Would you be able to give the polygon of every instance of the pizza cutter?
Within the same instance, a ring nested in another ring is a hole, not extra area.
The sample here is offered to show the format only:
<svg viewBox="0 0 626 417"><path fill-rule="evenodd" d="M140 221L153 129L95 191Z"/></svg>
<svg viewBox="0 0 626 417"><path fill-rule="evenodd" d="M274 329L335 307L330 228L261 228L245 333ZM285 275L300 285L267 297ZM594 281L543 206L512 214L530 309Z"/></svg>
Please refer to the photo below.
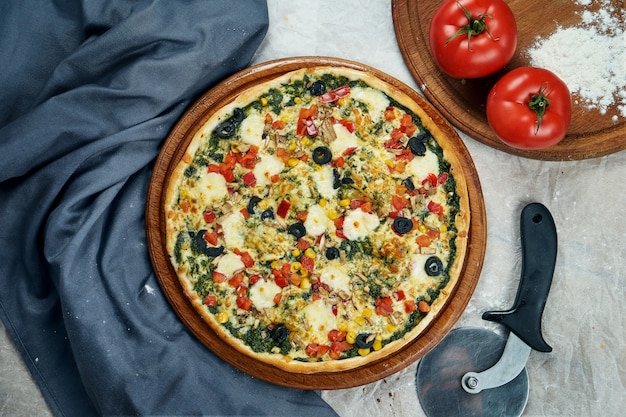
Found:
<svg viewBox="0 0 626 417"><path fill-rule="evenodd" d="M416 374L416 386L420 404L428 417L480 416L520 416L526 405L529 391L528 378L525 365L532 349L542 352L551 352L552 348L544 340L541 330L541 318L550 288L557 255L557 239L556 228L551 214L546 207L539 203L530 203L521 211L520 230L522 253L522 271L519 285L513 307L506 311L488 311L483 314L483 319L502 324L509 331L507 339L489 330L482 328L461 328L453 330L433 349L420 360Z"/></svg>

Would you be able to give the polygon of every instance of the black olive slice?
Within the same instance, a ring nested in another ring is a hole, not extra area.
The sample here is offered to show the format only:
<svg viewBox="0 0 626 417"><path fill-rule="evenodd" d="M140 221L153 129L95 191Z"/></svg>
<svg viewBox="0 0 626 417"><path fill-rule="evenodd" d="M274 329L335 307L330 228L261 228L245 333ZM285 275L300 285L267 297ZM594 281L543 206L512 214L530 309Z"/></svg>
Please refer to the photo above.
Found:
<svg viewBox="0 0 626 417"><path fill-rule="evenodd" d="M244 111L240 108L235 108L233 111L232 121L233 120L235 121L233 122L239 123L245 119L245 115Z"/></svg>
<svg viewBox="0 0 626 417"><path fill-rule="evenodd" d="M310 95L319 96L323 95L326 91L326 85L323 81L319 80L314 82L313 82L309 88Z"/></svg>
<svg viewBox="0 0 626 417"><path fill-rule="evenodd" d="M306 229L303 223L294 223L289 226L288 229L288 233L292 235L297 239L304 237L306 233Z"/></svg>
<svg viewBox="0 0 626 417"><path fill-rule="evenodd" d="M425 265L425 271L427 275L431 276L435 276L440 275L443 271L443 266L442 261L438 258L434 256L431 256L426 260Z"/></svg>
<svg viewBox="0 0 626 417"><path fill-rule="evenodd" d="M330 162L332 158L332 155L330 149L326 147L322 146L315 148L312 155L313 159L316 163L321 165Z"/></svg>
<svg viewBox="0 0 626 417"><path fill-rule="evenodd" d="M249 201L247 206L247 210L249 214L255 214L254 212L255 208L262 199L260 197L256 196L252 196Z"/></svg>
<svg viewBox="0 0 626 417"><path fill-rule="evenodd" d="M334 189L338 189L339 188L341 184L341 180L340 175L337 169L333 169L333 187Z"/></svg>
<svg viewBox="0 0 626 417"><path fill-rule="evenodd" d="M340 253L338 249L335 247L328 247L325 252L325 255L328 260L331 260L336 259L340 257Z"/></svg>
<svg viewBox="0 0 626 417"><path fill-rule="evenodd" d="M413 227L413 223L411 219L404 217L398 217L394 219L393 224L392 226L395 231L400 234L405 234L411 231Z"/></svg>
<svg viewBox="0 0 626 417"><path fill-rule="evenodd" d="M424 142L417 137L413 137L408 140L408 145L411 151L414 155L420 156L424 156L426 152L426 147Z"/></svg>
<svg viewBox="0 0 626 417"><path fill-rule="evenodd" d="M413 182L409 176L402 181L402 183L407 189L411 193L415 191L415 186Z"/></svg>
<svg viewBox="0 0 626 417"><path fill-rule="evenodd" d="M270 208L268 208L261 213L261 220L273 219L275 218L273 210Z"/></svg>
<svg viewBox="0 0 626 417"><path fill-rule="evenodd" d="M285 326L281 325L280 325L270 330L270 336L277 344L281 344L287 340L289 335L289 331Z"/></svg>
<svg viewBox="0 0 626 417"><path fill-rule="evenodd" d="M189 232L190 237L193 239L193 247L194 251L198 253L202 253L210 257L216 257L220 255L224 252L224 246L214 247L209 247L204 237L206 230L202 229L196 233L192 232Z"/></svg>
<svg viewBox="0 0 626 417"><path fill-rule="evenodd" d="M359 348L370 348L373 346L375 338L371 336L371 340L368 341L368 338L370 338L371 334L367 333L362 333L357 335L356 339L356 343Z"/></svg>
<svg viewBox="0 0 626 417"><path fill-rule="evenodd" d="M233 119L229 119L219 124L216 128L216 134L221 138L229 138L233 136L236 130L236 125Z"/></svg>

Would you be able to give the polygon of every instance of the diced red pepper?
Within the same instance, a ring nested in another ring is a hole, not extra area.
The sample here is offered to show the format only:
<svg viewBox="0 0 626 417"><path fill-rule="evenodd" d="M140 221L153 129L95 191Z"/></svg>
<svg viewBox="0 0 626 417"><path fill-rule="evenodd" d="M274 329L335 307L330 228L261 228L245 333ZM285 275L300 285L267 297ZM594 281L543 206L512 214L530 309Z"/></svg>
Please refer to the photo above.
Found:
<svg viewBox="0 0 626 417"><path fill-rule="evenodd" d="M303 256L300 261L303 267L310 273L312 273L314 270L315 265L313 259L306 256Z"/></svg>
<svg viewBox="0 0 626 417"><path fill-rule="evenodd" d="M255 187L257 180L253 172L251 171L250 171L248 172L242 176L243 183L247 186Z"/></svg>
<svg viewBox="0 0 626 417"><path fill-rule="evenodd" d="M258 274L254 274L249 277L248 281L250 285L253 285L260 280L261 280L262 277Z"/></svg>
<svg viewBox="0 0 626 417"><path fill-rule="evenodd" d="M213 222L216 218L216 216L212 211L206 210L203 214L204 221L207 223L213 223Z"/></svg>
<svg viewBox="0 0 626 417"><path fill-rule="evenodd" d="M443 206L431 200L427 205L428 210L432 213L438 215L443 214Z"/></svg>
<svg viewBox="0 0 626 417"><path fill-rule="evenodd" d="M240 156L238 161L241 166L248 169L253 169L257 162L258 152L259 148L253 144L246 153L241 155Z"/></svg>
<svg viewBox="0 0 626 417"><path fill-rule="evenodd" d="M346 340L347 333L345 331L341 331L337 329L332 329L328 334L328 340L331 342L338 342Z"/></svg>
<svg viewBox="0 0 626 417"><path fill-rule="evenodd" d="M240 254L240 257L242 262L246 268L250 268L254 266L255 262L251 255L250 256L249 252L244 252Z"/></svg>
<svg viewBox="0 0 626 417"><path fill-rule="evenodd" d="M433 173L429 173L426 178L422 181L422 185L424 185L428 184L432 187L436 187L438 183L438 177Z"/></svg>
<svg viewBox="0 0 626 417"><path fill-rule="evenodd" d="M252 302L249 298L244 296L245 297L239 297L236 299L236 303L239 308L248 311L250 310L252 306Z"/></svg>
<svg viewBox="0 0 626 417"><path fill-rule="evenodd" d="M410 313L416 310L417 308L416 304L414 300L406 300L404 303L405 312L408 313Z"/></svg>
<svg viewBox="0 0 626 417"><path fill-rule="evenodd" d="M213 246L216 246L218 242L218 233L214 231L206 231L204 234L204 240L208 243Z"/></svg>
<svg viewBox="0 0 626 417"><path fill-rule="evenodd" d="M395 112L394 107L390 106L386 108L384 112L384 118L386 121L390 121L395 119Z"/></svg>
<svg viewBox="0 0 626 417"><path fill-rule="evenodd" d="M289 284L288 280L282 272L278 270L272 270L272 276L273 274L275 284L281 288L286 288Z"/></svg>
<svg viewBox="0 0 626 417"><path fill-rule="evenodd" d="M291 205L287 200L282 200L277 209L276 213L279 217L284 218L286 218L288 212Z"/></svg>
<svg viewBox="0 0 626 417"><path fill-rule="evenodd" d="M407 198L397 195L393 195L391 201L392 207L397 211L398 211L402 210L410 205L409 201Z"/></svg>
<svg viewBox="0 0 626 417"><path fill-rule="evenodd" d="M281 120L277 120L272 123L272 127L277 130L281 130L285 128L285 123Z"/></svg>
<svg viewBox="0 0 626 417"><path fill-rule="evenodd" d="M338 308L336 304L333 304L331 307L331 311L335 317L336 315L337 317L338 312Z"/></svg>
<svg viewBox="0 0 626 417"><path fill-rule="evenodd" d="M428 247L430 246L431 242L430 238L426 235L424 234L420 234L416 239L416 243L421 247Z"/></svg>
<svg viewBox="0 0 626 417"><path fill-rule="evenodd" d="M375 310L376 314L383 316L389 316L389 315L394 312L392 302L394 301L389 297L381 297L383 298L378 298L375 302Z"/></svg>
<svg viewBox="0 0 626 417"><path fill-rule="evenodd" d="M447 180L448 178L448 174L445 172L443 172L439 174L437 183L440 185L444 184Z"/></svg>
<svg viewBox="0 0 626 417"><path fill-rule="evenodd" d="M216 283L221 283L226 281L227 280L227 276L224 274L217 271L214 271L212 274L212 280Z"/></svg>
<svg viewBox="0 0 626 417"><path fill-rule="evenodd" d="M181 209L184 213L188 213L190 209L191 205L189 201L185 199L185 200L180 201L179 205Z"/></svg>
<svg viewBox="0 0 626 417"><path fill-rule="evenodd" d="M238 285L242 283L244 278L244 274L242 273L237 273L230 279L228 281L229 286L236 288Z"/></svg>
<svg viewBox="0 0 626 417"><path fill-rule="evenodd" d="M325 93L319 97L319 100L324 103L334 102L350 94L350 88L348 85L344 85Z"/></svg>
<svg viewBox="0 0 626 417"><path fill-rule="evenodd" d="M239 211L246 220L250 218L250 214L247 209L248 208L243 208Z"/></svg>
<svg viewBox="0 0 626 417"><path fill-rule="evenodd" d="M274 304L278 305L282 299L282 293L278 292L280 293L275 294L275 297L274 295L273 300Z"/></svg>
<svg viewBox="0 0 626 417"><path fill-rule="evenodd" d="M216 296L210 294L205 297L205 305L210 306L216 306L218 300Z"/></svg>
<svg viewBox="0 0 626 417"><path fill-rule="evenodd" d="M398 290L393 293L393 296L396 301L401 301L405 299L405 294L403 290Z"/></svg>
<svg viewBox="0 0 626 417"><path fill-rule="evenodd" d="M235 292L239 297L247 296L248 292L248 287L245 283L241 283L236 287Z"/></svg>
<svg viewBox="0 0 626 417"><path fill-rule="evenodd" d="M354 122L344 119L340 120L339 123L347 129L349 133L353 133L356 129L356 126Z"/></svg>

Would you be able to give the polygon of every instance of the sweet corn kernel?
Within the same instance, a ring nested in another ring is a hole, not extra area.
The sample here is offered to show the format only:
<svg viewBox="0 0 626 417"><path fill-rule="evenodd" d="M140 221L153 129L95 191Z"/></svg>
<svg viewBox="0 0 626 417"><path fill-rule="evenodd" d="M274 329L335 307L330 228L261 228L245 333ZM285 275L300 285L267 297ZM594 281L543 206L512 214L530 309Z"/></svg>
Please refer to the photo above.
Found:
<svg viewBox="0 0 626 417"><path fill-rule="evenodd" d="M190 196L190 194L187 189L183 189L181 192L180 197L183 199L188 199Z"/></svg>
<svg viewBox="0 0 626 417"><path fill-rule="evenodd" d="M345 103L345 99L341 98L337 100L337 104L340 106L343 106Z"/></svg>
<svg viewBox="0 0 626 417"><path fill-rule="evenodd" d="M263 97L260 100L261 104L264 106L268 104L268 102L267 98Z"/></svg>
<svg viewBox="0 0 626 417"><path fill-rule="evenodd" d="M320 198L319 205L322 207L326 207L327 203L327 200L322 198L321 200Z"/></svg>
<svg viewBox="0 0 626 417"><path fill-rule="evenodd" d="M310 289L311 285L309 278L303 277L300 284L300 288L304 290L306 290ZM307 270L302 270L302 272L304 272ZM303 275L305 274L301 273L301 275Z"/></svg>
<svg viewBox="0 0 626 417"><path fill-rule="evenodd" d="M395 164L394 162L390 160L386 160L385 163L388 167L392 168L396 165Z"/></svg>
<svg viewBox="0 0 626 417"><path fill-rule="evenodd" d="M309 271L305 268L301 268L299 272L302 278L305 278L309 276Z"/></svg>
<svg viewBox="0 0 626 417"><path fill-rule="evenodd" d="M427 233L428 229L423 224L419 224L418 229L420 232L424 234Z"/></svg>
<svg viewBox="0 0 626 417"><path fill-rule="evenodd" d="M290 158L288 161L288 166L293 168L294 167L298 165L299 161L297 158Z"/></svg>
<svg viewBox="0 0 626 417"><path fill-rule="evenodd" d="M310 146L312 142L310 138L306 137L303 137L301 141L301 145L306 147Z"/></svg>
<svg viewBox="0 0 626 417"><path fill-rule="evenodd" d="M382 347L382 341L378 339L376 339L373 344L372 347L373 350L375 351L379 351Z"/></svg>
<svg viewBox="0 0 626 417"><path fill-rule="evenodd" d="M336 220L338 217L338 213L334 210L329 210L328 214L327 212L327 217L332 220Z"/></svg>
<svg viewBox="0 0 626 417"><path fill-rule="evenodd" d="M339 205L343 207L346 207L350 205L350 199L343 199L339 201Z"/></svg>
<svg viewBox="0 0 626 417"><path fill-rule="evenodd" d="M278 269L279 265L279 261L277 260L271 262L271 268L274 269Z"/></svg>
<svg viewBox="0 0 626 417"><path fill-rule="evenodd" d="M218 323L223 324L227 322L229 318L228 315L229 314L225 311L223 311L217 314L216 318L218 322Z"/></svg>
<svg viewBox="0 0 626 417"><path fill-rule="evenodd" d="M288 149L291 151L295 151L297 147L297 144L295 140L291 140L288 145Z"/></svg>
<svg viewBox="0 0 626 417"><path fill-rule="evenodd" d="M346 336L346 342L347 342L351 344L355 344L357 335L356 332L352 331L349 331Z"/></svg>
<svg viewBox="0 0 626 417"><path fill-rule="evenodd" d="M392 333L396 330L396 326L391 324L387 324L386 326L386 330L388 333Z"/></svg>
<svg viewBox="0 0 626 417"><path fill-rule="evenodd" d="M264 199L260 201L259 200L258 205L257 205L260 210L265 210L269 208L269 204L270 204L268 200L266 199Z"/></svg>
<svg viewBox="0 0 626 417"><path fill-rule="evenodd" d="M363 315L363 316L367 317L371 317L372 315L372 310L368 308L365 308L362 313Z"/></svg>
<svg viewBox="0 0 626 417"><path fill-rule="evenodd" d="M442 233L446 233L447 231L448 230L446 225L444 224L442 224L439 229L440 232Z"/></svg>
<svg viewBox="0 0 626 417"><path fill-rule="evenodd" d="M337 328L338 330L344 332L348 332L348 323L344 321L339 324Z"/></svg>
<svg viewBox="0 0 626 417"><path fill-rule="evenodd" d="M296 261L297 262L293 262L290 267L292 272L296 272L300 270L302 267L301 263ZM294 252L300 252L300 251L296 249L297 250L292 251L292 255L293 253ZM298 256L296 255L295 255L293 256Z"/></svg>
<svg viewBox="0 0 626 417"><path fill-rule="evenodd" d="M361 326L365 325L366 321L366 320L363 316L359 316L354 319L354 320L357 324Z"/></svg>
<svg viewBox="0 0 626 417"><path fill-rule="evenodd" d="M296 104L300 104L302 101L303 100L299 97L295 97L294 100L294 101Z"/></svg>
<svg viewBox="0 0 626 417"><path fill-rule="evenodd" d="M365 356L369 354L370 352L370 348L359 348L358 350L358 354L361 356Z"/></svg>
<svg viewBox="0 0 626 417"><path fill-rule="evenodd" d="M316 254L315 250L310 247L306 249L304 253L305 256L311 259L315 259L317 255Z"/></svg>
<svg viewBox="0 0 626 417"><path fill-rule="evenodd" d="M301 252L299 249L294 249L291 251L291 255L294 257L296 257L300 256ZM300 266L301 268L301 263Z"/></svg>

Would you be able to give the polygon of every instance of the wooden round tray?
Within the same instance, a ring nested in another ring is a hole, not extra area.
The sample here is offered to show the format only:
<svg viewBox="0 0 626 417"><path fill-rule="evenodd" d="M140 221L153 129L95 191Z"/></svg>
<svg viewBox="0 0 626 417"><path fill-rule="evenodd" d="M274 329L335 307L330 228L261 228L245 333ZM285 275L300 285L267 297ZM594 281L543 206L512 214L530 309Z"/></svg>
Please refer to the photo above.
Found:
<svg viewBox="0 0 626 417"><path fill-rule="evenodd" d="M609 114L615 114L615 107L604 116L598 111L586 110L574 102L571 124L568 133L562 142L550 148L535 151L515 149L504 144L493 134L487 122L485 110L486 98L491 88L504 73L514 68L530 65L525 52L539 37L546 38L559 26L566 27L576 25L580 20L575 6L557 1L525 0L511 0L507 2L517 19L518 31L518 42L516 54L504 70L489 77L473 80L463 80L452 78L439 71L431 56L428 42L430 21L443 0L392 0L392 14L397 40L405 61L410 71L431 103L459 129L480 142L509 153L534 159L549 160L577 160L598 157L626 149L626 119L620 117L616 123ZM623 2L614 0L613 4L617 8L623 7Z"/></svg>
<svg viewBox="0 0 626 417"><path fill-rule="evenodd" d="M452 126L415 91L384 73L357 63L333 58L309 57L299 57L268 62L244 70L227 79L206 93L186 112L168 136L156 161L147 196L146 219L148 248L153 266L161 287L176 313L192 333L213 352L236 368L260 379L283 386L302 389L336 389L353 387L373 382L399 371L418 359L437 344L453 326L463 312L477 284L484 258L486 238L486 216L482 192L477 173L468 151ZM165 186L172 170L180 160L193 135L218 108L231 101L245 89L293 70L318 65L342 66L368 72L402 90L420 104L456 146L463 174L466 178L469 189L471 216L469 243L461 278L447 304L424 334L402 350L387 358L356 369L334 373L301 374L288 372L258 361L233 349L216 335L193 308L184 295L165 248L164 213L163 206Z"/></svg>

